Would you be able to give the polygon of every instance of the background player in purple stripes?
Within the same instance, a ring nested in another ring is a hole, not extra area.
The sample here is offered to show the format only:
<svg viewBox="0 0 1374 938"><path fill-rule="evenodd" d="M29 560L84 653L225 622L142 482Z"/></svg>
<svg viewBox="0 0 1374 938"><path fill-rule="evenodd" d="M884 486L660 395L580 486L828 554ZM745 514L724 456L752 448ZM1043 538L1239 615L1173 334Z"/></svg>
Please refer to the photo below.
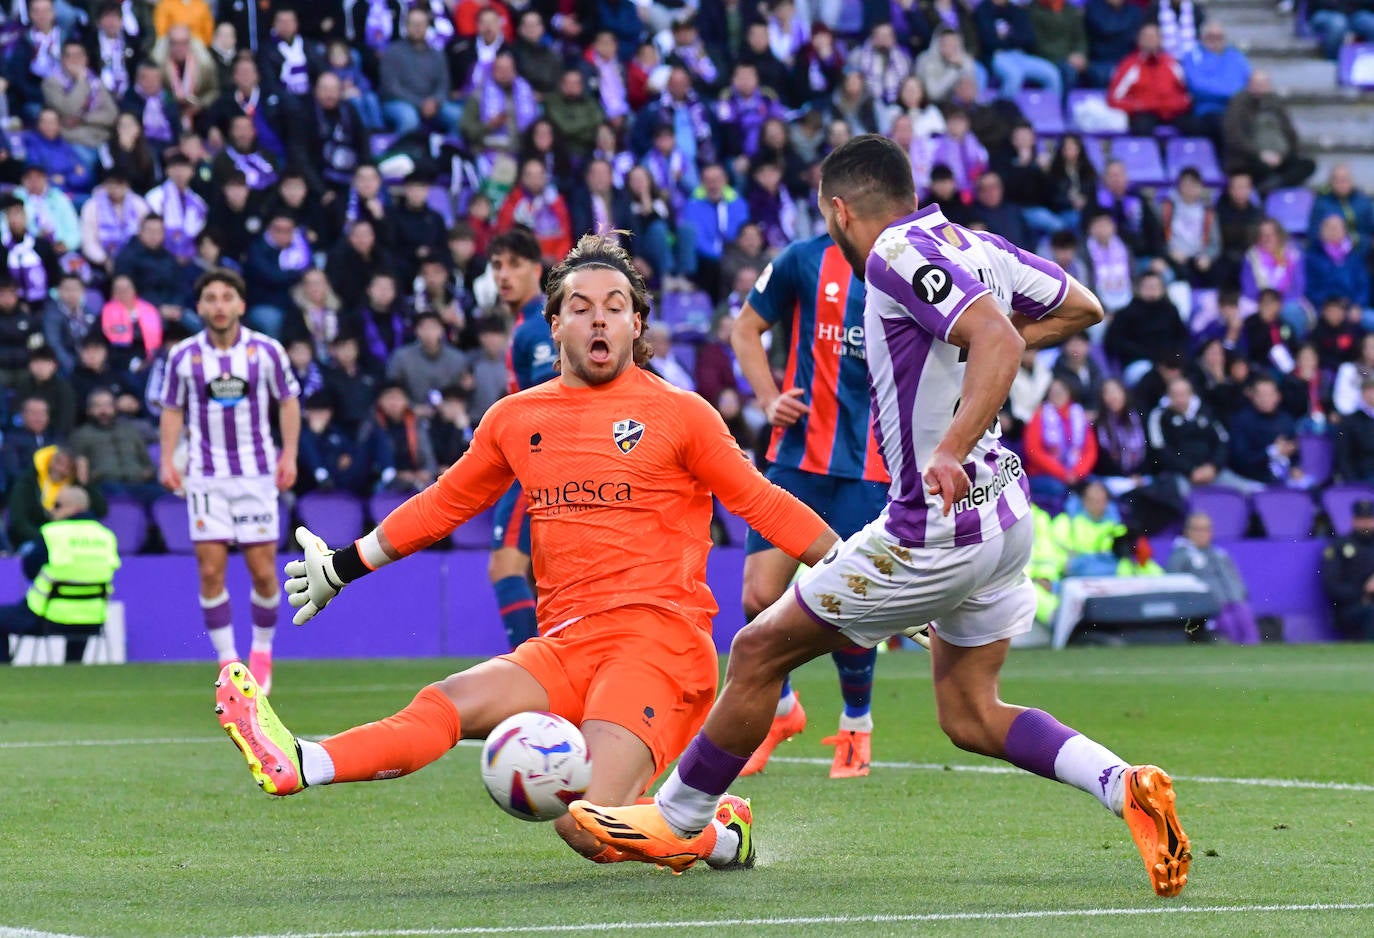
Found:
<svg viewBox="0 0 1374 938"><path fill-rule="evenodd" d="M873 435L863 334L863 287L828 234L788 246L760 275L737 319L731 341L742 370L773 428L768 450L768 478L818 512L841 538L847 538L879 515L886 502L889 479ZM876 648L853 645L833 652L844 703L837 734L823 740L836 748L830 774L834 778L868 775L873 721L870 711ZM742 597L746 620L751 620L783 595L798 569L798 563L751 528L747 538ZM769 732L740 774L751 775L763 769L777 744L805 729L807 717L789 681L785 679ZM762 336L780 322L788 325L789 349L781 390L774 380Z"/></svg>
<svg viewBox="0 0 1374 938"><path fill-rule="evenodd" d="M253 632L249 669L265 689L271 684L273 639L280 600L275 560L279 535L278 494L295 484L300 421L299 388L283 348L276 340L241 325L246 306L246 286L238 274L220 268L204 274L195 286L197 313L206 325L203 331L178 343L169 353L160 418L160 482L169 489L186 494L191 539L195 542L203 617L220 665L240 659L233 632L230 599L225 583L229 542L238 543L253 583L251 600ZM176 466L175 452L185 430L187 439L185 478ZM280 450L273 438L271 417L274 404L281 436Z"/></svg>
<svg viewBox="0 0 1374 938"><path fill-rule="evenodd" d="M1037 598L1025 573L1033 541L1028 485L1017 456L1001 446L997 420L1025 349L1055 344L1102 320L1102 307L1095 297L1056 265L1016 248L1003 238L950 223L936 204L918 212L907 152L882 136L861 135L833 150L822 164L819 202L830 233L865 286L865 339L879 443L893 480L890 500L880 517L832 551L734 639L724 688L704 725L650 805L608 808L577 801L569 809L579 824L603 842L648 862L683 870L694 862L693 841L710 822L716 802L766 733L777 691L789 670L849 642L873 646L893 634L930 621L933 686L940 726L956 746L1080 788L1127 821L1157 895L1174 896L1185 886L1191 854L1176 813L1171 778L1154 765L1133 765L1042 711L1009 705L998 697L999 676L1012 637L1031 629Z"/></svg>

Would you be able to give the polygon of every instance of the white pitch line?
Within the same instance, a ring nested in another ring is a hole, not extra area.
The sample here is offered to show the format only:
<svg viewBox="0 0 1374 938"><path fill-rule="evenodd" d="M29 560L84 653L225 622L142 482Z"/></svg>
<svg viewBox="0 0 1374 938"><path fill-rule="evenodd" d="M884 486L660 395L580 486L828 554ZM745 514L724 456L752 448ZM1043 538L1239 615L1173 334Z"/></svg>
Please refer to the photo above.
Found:
<svg viewBox="0 0 1374 938"><path fill-rule="evenodd" d="M541 926L531 925L421 929L360 930L327 932L298 932L232 937L237 938L383 938L388 935L409 938L438 938L442 936L572 933L596 931L618 931L768 927L789 927L815 925L862 925L980 921L984 922L1117 916L1228 915L1263 913L1365 911L1374 910L1374 903L1312 903L1303 904L1216 906L1164 906L1125 908L1060 909L997 912L972 912L734 919L585 923Z"/></svg>
<svg viewBox="0 0 1374 938"><path fill-rule="evenodd" d="M80 938L76 936L31 929L0 926L0 938Z"/></svg>
<svg viewBox="0 0 1374 938"><path fill-rule="evenodd" d="M182 737L20 741L0 742L0 750L75 747L97 748L148 745L222 745L225 738L217 737ZM1203 784L1222 784L1283 789L1374 793L1374 784L1291 779L1176 775L1173 780ZM905 771L953 772L992 775L1022 775L1023 770L1010 766L893 761L873 761L872 768ZM782 764L830 766L830 759L775 756L770 761ZM465 739L458 742L460 747L479 747L483 741ZM305 735L305 739L324 738ZM0 938L9 937L0 931Z"/></svg>

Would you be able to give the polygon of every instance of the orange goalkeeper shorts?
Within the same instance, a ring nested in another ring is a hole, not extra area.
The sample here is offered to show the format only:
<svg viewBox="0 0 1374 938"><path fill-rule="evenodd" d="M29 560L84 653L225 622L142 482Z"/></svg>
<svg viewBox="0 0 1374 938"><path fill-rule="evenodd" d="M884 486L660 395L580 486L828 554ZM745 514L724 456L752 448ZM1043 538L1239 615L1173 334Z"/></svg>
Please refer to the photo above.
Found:
<svg viewBox="0 0 1374 938"><path fill-rule="evenodd" d="M588 720L602 720L625 728L642 740L652 753L656 777L679 756L700 729L714 701L718 682L718 657L709 631L665 608L632 605L586 616L548 636L533 637L502 657L528 671L548 693L550 711L579 725Z"/></svg>

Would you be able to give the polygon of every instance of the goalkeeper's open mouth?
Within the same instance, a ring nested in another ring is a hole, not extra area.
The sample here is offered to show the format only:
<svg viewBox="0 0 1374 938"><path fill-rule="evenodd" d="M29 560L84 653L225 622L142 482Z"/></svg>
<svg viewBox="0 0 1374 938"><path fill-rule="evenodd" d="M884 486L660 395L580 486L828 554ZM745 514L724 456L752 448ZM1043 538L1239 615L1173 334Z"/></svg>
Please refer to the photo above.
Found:
<svg viewBox="0 0 1374 938"><path fill-rule="evenodd" d="M592 338L587 347L589 360L597 364L603 364L611 361L611 343L603 336L598 335Z"/></svg>

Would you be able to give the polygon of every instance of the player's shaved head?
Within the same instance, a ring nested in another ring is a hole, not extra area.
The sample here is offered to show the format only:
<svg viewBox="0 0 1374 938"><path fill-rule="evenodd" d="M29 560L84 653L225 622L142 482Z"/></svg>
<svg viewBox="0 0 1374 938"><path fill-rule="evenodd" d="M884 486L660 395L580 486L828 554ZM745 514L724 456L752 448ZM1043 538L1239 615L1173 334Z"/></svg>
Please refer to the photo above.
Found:
<svg viewBox="0 0 1374 938"><path fill-rule="evenodd" d="M623 276L627 290L621 290L625 302L630 303L641 325L641 335L635 339L633 346L633 360L636 365L645 365L652 357L653 351L645 333L650 310L647 286L641 274L635 267L630 256L616 241L599 234L587 234L582 236L563 261L550 272L547 288L548 303L545 308L545 318L551 325L576 292L574 283L570 284L570 278L580 270L601 269L613 271Z"/></svg>
<svg viewBox="0 0 1374 938"><path fill-rule="evenodd" d="M891 139L875 134L865 134L853 138L833 150L821 164L820 196L826 200L837 198L844 201L853 215L862 218L873 218L889 214L895 210L904 215L915 202L915 190L911 165L907 153Z"/></svg>

